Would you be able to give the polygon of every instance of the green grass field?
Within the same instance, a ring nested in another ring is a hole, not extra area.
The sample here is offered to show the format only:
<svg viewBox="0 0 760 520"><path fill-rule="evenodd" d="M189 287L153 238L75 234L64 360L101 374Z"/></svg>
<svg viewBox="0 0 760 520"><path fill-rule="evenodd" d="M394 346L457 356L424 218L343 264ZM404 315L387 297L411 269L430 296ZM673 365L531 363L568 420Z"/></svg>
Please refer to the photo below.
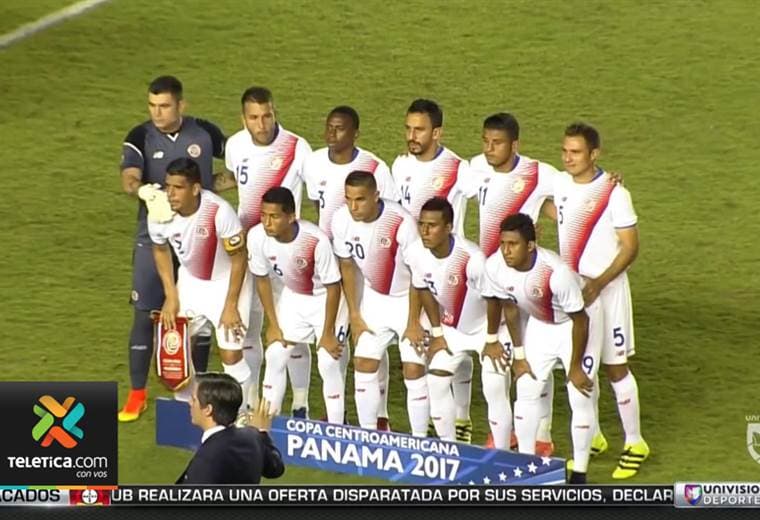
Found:
<svg viewBox="0 0 760 520"><path fill-rule="evenodd" d="M643 249L631 272L636 318L637 355L632 364L640 386L643 430L653 454L633 483L681 480L759 480L760 466L746 453L745 414L760 414L758 360L759 262L756 173L760 132L757 48L760 20L752 0L700 1L474 2L285 2L116 0L99 8L0 51L0 164L2 168L0 284L1 363L5 380L117 380L122 399L128 386L126 341L132 317L128 302L135 202L121 193L118 168L122 138L131 127L147 118L145 89L152 77L169 72L183 79L191 113L217 121L229 135L240 127L238 95L252 83L268 85L276 95L281 122L320 148L324 115L336 104L353 104L362 116L360 144L390 161L404 148L403 117L409 101L422 96L439 100L445 111L445 143L465 158L479 153L482 118L501 109L516 113L522 125L522 152L558 166L563 126L578 118L594 123L603 134L603 166L623 172L639 215ZM126 483L172 483L190 457L188 452L155 446L153 408L142 420L119 427L120 481ZM601 404L602 423L612 450L591 463L589 480L608 483L623 439L610 391L605 382ZM6 32L66 3L4 0L0 6L0 32ZM566 395L560 390L556 397L555 436L560 456L569 452ZM392 420L397 430L407 428L403 386L398 372L392 382ZM283 482L352 482L354 478L289 468ZM473 408L477 443L485 439L484 401L475 378ZM311 415L319 416L322 408L315 369ZM473 212L467 226L470 237L476 239L477 223ZM553 246L553 233L547 232L544 245ZM154 379L153 395L161 394Z"/></svg>

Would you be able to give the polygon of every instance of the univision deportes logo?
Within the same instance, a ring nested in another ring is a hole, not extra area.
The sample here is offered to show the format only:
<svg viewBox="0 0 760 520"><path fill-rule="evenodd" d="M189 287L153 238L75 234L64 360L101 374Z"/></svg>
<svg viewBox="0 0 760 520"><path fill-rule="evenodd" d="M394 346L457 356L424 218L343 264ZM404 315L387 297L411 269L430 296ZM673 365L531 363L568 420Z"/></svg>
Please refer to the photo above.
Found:
<svg viewBox="0 0 760 520"><path fill-rule="evenodd" d="M75 404L76 398L72 396L67 397L61 404L49 394L39 397L39 404L34 404L33 411L40 418L32 430L32 436L35 441L39 442L42 447L50 447L54 441L65 448L70 449L78 446L78 441L84 438L84 432L77 424L85 413L85 407L83 403L79 402ZM55 423L60 419L60 426Z"/></svg>

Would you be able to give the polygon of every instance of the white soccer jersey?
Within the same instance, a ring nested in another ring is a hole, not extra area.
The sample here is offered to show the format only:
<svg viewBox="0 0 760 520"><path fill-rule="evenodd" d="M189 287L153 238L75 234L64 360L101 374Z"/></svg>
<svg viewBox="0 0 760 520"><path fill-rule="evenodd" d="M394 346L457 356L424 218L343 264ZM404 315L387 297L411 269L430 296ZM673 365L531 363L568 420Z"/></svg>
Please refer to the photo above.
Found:
<svg viewBox="0 0 760 520"><path fill-rule="evenodd" d="M577 312L584 308L582 293L582 281L579 275L568 268L557 254L547 249L537 247L534 265L529 271L524 272L508 267L500 250L486 260L486 270L484 296L513 301L522 311L539 320L549 323L561 323L569 320L568 313Z"/></svg>
<svg viewBox="0 0 760 520"><path fill-rule="evenodd" d="M360 148L355 148L355 155L352 161L346 164L336 164L329 159L328 148L322 148L309 155L304 163L303 176L306 185L308 198L319 202L319 227L331 237L330 223L333 215L338 208L345 203L345 180L349 173L356 170L368 171L374 174L381 198L397 201L399 196L387 165L384 161L373 154Z"/></svg>
<svg viewBox="0 0 760 520"><path fill-rule="evenodd" d="M595 278L599 276L610 266L620 249L620 244L615 230L636 225L637 219L628 190L622 186L611 182L608 173L601 171L592 182L584 184L576 183L569 174L560 174L556 184L554 200L557 207L559 248L562 258L573 270L584 276Z"/></svg>
<svg viewBox="0 0 760 520"><path fill-rule="evenodd" d="M486 322L486 303L482 296L484 272L486 258L477 245L462 237L452 235L453 244L449 255L444 258L437 258L419 242L412 259L411 265L413 285L418 288L427 288L438 302L441 310L441 322L466 334L475 334L483 330Z"/></svg>
<svg viewBox="0 0 760 520"><path fill-rule="evenodd" d="M311 152L311 148L306 140L278 125L275 138L271 144L265 146L255 145L250 134L246 129L239 131L229 138L226 145L225 158L226 168L233 173L237 182L239 199L238 213L245 232L260 222L261 200L264 193L273 187L284 186L292 191L296 202L296 216L300 215L303 161Z"/></svg>
<svg viewBox="0 0 760 520"><path fill-rule="evenodd" d="M169 223L157 223L149 221L149 231L152 241L157 244L170 244L181 264L194 277L203 280L213 280L228 279L231 268L231 261L221 241L238 235L242 229L240 221L231 205L225 200L210 191L202 190L200 205L195 213L187 217L175 215Z"/></svg>
<svg viewBox="0 0 760 520"><path fill-rule="evenodd" d="M341 258L353 258L362 274L367 285L380 294L396 296L401 296L407 293L410 285L409 259L412 246L419 238L416 221L397 202L381 200L382 207L380 216L372 222L367 223L354 221L346 205L337 210L332 220L333 247L336 255Z"/></svg>
<svg viewBox="0 0 760 520"><path fill-rule="evenodd" d="M430 161L421 161L411 154L400 155L394 161L391 169L392 175L399 192L401 204L415 219L419 218L422 206L431 198L438 196L447 198L454 208L454 232L464 236L464 220L466 208L466 201L463 184L468 174L467 162L445 147L441 147L435 158Z"/></svg>
<svg viewBox="0 0 760 520"><path fill-rule="evenodd" d="M266 276L272 273L288 288L294 292L307 295L321 295L326 292L325 285L339 282L341 278L336 258L333 253L330 238L315 225L303 220L297 220L298 230L296 237L291 242L283 243L272 237L267 236L261 223L248 231L249 267L252 273L258 276Z"/></svg>
<svg viewBox="0 0 760 520"><path fill-rule="evenodd" d="M477 197L479 217L479 245L487 257L499 249L501 223L507 216L517 213L527 214L536 222L545 199L553 196L555 179L558 171L550 165L524 156L517 156L518 161L513 170L507 173L497 172L487 162L484 155L480 154L470 160L470 170L464 184L467 198Z"/></svg>

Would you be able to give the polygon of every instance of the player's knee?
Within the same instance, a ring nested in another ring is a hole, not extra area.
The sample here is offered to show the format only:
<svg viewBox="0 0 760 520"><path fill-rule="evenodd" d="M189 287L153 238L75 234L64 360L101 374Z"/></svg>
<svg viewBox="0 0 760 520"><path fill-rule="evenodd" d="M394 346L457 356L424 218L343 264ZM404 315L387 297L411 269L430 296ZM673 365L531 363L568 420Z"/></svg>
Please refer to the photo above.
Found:
<svg viewBox="0 0 760 520"><path fill-rule="evenodd" d="M147 346L147 348L152 349L154 338L154 324L149 311L146 311L134 308L133 323L130 335L130 345L134 345Z"/></svg>
<svg viewBox="0 0 760 520"><path fill-rule="evenodd" d="M333 358L332 356L323 349L318 349L317 356L318 359L317 364L319 372L323 379L334 377L338 374L342 377L341 360Z"/></svg>
<svg viewBox="0 0 760 520"><path fill-rule="evenodd" d="M266 367L271 370L273 369L277 371L284 370L290 357L290 353L288 348L280 342L274 342L267 347L265 353Z"/></svg>
<svg viewBox="0 0 760 520"><path fill-rule="evenodd" d="M415 363L407 363L402 363L402 368L403 376L405 380L414 380L419 379L425 376L426 371L424 365Z"/></svg>
<svg viewBox="0 0 760 520"><path fill-rule="evenodd" d="M517 400L526 402L531 401L539 401L543 388L543 382L537 381L528 375L522 375L516 382Z"/></svg>
<svg viewBox="0 0 760 520"><path fill-rule="evenodd" d="M614 383L619 381L626 377L629 373L629 369L627 363L626 364L612 365L605 365L605 372L610 382Z"/></svg>
<svg viewBox="0 0 760 520"><path fill-rule="evenodd" d="M354 367L355 371L359 372L368 373L373 373L377 372L380 364L379 360L378 360L356 356L354 358Z"/></svg>
<svg viewBox="0 0 760 520"><path fill-rule="evenodd" d="M228 365L236 364L243 359L242 350L235 350L220 348L219 351L219 356L222 363Z"/></svg>

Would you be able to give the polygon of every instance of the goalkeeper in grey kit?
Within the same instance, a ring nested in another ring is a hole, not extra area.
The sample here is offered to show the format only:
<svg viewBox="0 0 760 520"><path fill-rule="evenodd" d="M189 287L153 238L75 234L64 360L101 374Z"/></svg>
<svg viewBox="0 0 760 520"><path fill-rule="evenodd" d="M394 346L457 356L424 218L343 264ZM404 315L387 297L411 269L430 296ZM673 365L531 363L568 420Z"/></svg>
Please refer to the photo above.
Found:
<svg viewBox="0 0 760 520"><path fill-rule="evenodd" d="M161 310L164 300L164 291L154 263L151 241L147 229L147 218L159 222L171 219L172 213L162 188L167 165L177 158L191 158L200 166L202 188L212 190L214 183L213 158L224 158L225 137L217 126L207 121L184 115L183 87L180 81L172 76L161 76L152 81L148 89L149 120L133 128L127 135L123 144L121 167L121 186L127 194L139 197L138 223L133 252L133 274L131 298L134 314L129 340L129 361L131 389L126 403L119 413L118 421L127 422L137 420L147 407L146 383L154 344L151 310ZM197 371L206 371L211 336L199 336L193 348L193 362Z"/></svg>

